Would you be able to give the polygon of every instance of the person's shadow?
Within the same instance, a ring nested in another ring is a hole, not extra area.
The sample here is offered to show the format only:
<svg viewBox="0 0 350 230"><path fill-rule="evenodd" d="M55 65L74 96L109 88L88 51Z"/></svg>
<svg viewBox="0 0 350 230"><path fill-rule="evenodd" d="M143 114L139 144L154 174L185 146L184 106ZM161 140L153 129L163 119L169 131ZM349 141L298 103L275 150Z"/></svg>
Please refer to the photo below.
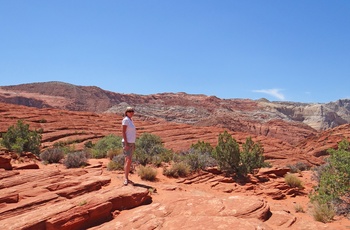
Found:
<svg viewBox="0 0 350 230"><path fill-rule="evenodd" d="M145 188L152 193L156 193L157 192L156 188L151 186L139 183L137 183L133 182L133 186Z"/></svg>

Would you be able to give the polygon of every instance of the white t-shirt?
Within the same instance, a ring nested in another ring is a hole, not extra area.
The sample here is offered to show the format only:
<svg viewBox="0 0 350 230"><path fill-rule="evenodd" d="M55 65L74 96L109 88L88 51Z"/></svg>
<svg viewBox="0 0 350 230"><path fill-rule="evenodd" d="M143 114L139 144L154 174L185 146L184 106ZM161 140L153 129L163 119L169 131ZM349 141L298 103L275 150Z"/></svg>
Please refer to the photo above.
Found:
<svg viewBox="0 0 350 230"><path fill-rule="evenodd" d="M122 121L122 125L126 125L127 126L126 133L127 142L130 143L135 143L136 139L136 128L132 121L129 117L125 116ZM124 142L124 137L122 141Z"/></svg>

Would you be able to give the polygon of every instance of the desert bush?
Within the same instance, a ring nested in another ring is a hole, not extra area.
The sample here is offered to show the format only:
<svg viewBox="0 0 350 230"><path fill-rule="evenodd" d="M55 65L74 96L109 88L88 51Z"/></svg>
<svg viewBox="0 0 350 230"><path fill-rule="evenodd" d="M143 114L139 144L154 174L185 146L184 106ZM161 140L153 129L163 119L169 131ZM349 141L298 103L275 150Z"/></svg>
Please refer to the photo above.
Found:
<svg viewBox="0 0 350 230"><path fill-rule="evenodd" d="M348 140L342 140L338 145L338 149L329 149L330 156L327 158L326 163L316 170L316 178L318 182L318 186L315 188L315 192L311 194L311 200L319 205L321 209L334 208L334 211L340 211L341 209L341 214L348 215L350 211L349 204L348 200L350 196L350 144Z"/></svg>
<svg viewBox="0 0 350 230"><path fill-rule="evenodd" d="M3 134L2 139L2 145L9 150L14 151L20 154L24 152L31 152L34 154L39 155L40 153L40 148L42 136L41 135L38 131L33 131L29 130L29 125L24 123L22 120L18 120L16 126L14 125L10 126L5 134Z"/></svg>
<svg viewBox="0 0 350 230"><path fill-rule="evenodd" d="M168 163L172 162L176 158L177 154L176 154L171 150L165 150L165 151L157 155L154 155L152 158L152 164L157 167L159 167L164 163Z"/></svg>
<svg viewBox="0 0 350 230"><path fill-rule="evenodd" d="M57 141L59 142L55 142L53 146L55 148L61 149L64 153L66 155L71 152L75 152L75 145L70 145L68 142L64 141Z"/></svg>
<svg viewBox="0 0 350 230"><path fill-rule="evenodd" d="M122 155L123 155L123 149L111 149L107 151L107 156L111 161L115 156Z"/></svg>
<svg viewBox="0 0 350 230"><path fill-rule="evenodd" d="M66 157L63 162L64 165L68 168L78 168L87 165L88 159L89 158L88 154L84 151L77 151L79 152L74 152L68 153Z"/></svg>
<svg viewBox="0 0 350 230"><path fill-rule="evenodd" d="M64 151L60 148L51 148L46 150L40 154L40 159L45 163L51 164L52 163L59 163L65 156Z"/></svg>
<svg viewBox="0 0 350 230"><path fill-rule="evenodd" d="M114 135L115 134L110 134L99 140L93 147L91 151L91 157L99 159L100 158L104 158L107 156L107 152L110 150L118 149L122 149L122 137Z"/></svg>
<svg viewBox="0 0 350 230"><path fill-rule="evenodd" d="M123 154L119 154L119 155L114 156L112 160L108 163L107 168L107 170L112 171L119 170L123 170L124 168L125 158Z"/></svg>
<svg viewBox="0 0 350 230"><path fill-rule="evenodd" d="M142 180L153 181L156 179L157 174L157 170L149 166L143 166L141 165L138 170L137 172L140 177Z"/></svg>
<svg viewBox="0 0 350 230"><path fill-rule="evenodd" d="M258 169L259 168L268 166L268 164L264 162L264 158L263 154L264 150L260 143L253 143L255 142L249 136L246 140L246 142L242 144L242 150L240 154L240 164L238 170L239 174L243 176L245 176L249 173L253 173L254 169Z"/></svg>
<svg viewBox="0 0 350 230"><path fill-rule="evenodd" d="M294 206L295 211L298 213L305 213L305 211L302 205L298 203L297 202Z"/></svg>
<svg viewBox="0 0 350 230"><path fill-rule="evenodd" d="M168 177L172 177L176 178L181 177L185 177L189 175L190 173L190 167L187 163L183 162L177 162L179 163L175 163L168 169L164 168L163 171L163 175L167 176Z"/></svg>
<svg viewBox="0 0 350 230"><path fill-rule="evenodd" d="M94 147L94 143L93 145L92 141L88 141L84 143L85 148L93 148Z"/></svg>
<svg viewBox="0 0 350 230"><path fill-rule="evenodd" d="M330 222L332 221L335 215L335 213L333 205L325 203L313 202L313 209L312 214L315 220L321 222L325 223Z"/></svg>
<svg viewBox="0 0 350 230"><path fill-rule="evenodd" d="M239 145L226 130L224 133L219 134L217 146L215 148L214 155L218 163L219 168L224 171L228 173L234 173L238 171L238 169L240 161L240 154Z"/></svg>
<svg viewBox="0 0 350 230"><path fill-rule="evenodd" d="M292 188L296 188L303 189L302 181L296 176L293 174L287 173L289 174L286 174L284 178L287 185L291 187Z"/></svg>
<svg viewBox="0 0 350 230"><path fill-rule="evenodd" d="M154 156L158 156L168 151L164 148L162 141L160 137L153 134L147 133L143 133L136 141L135 160L139 163L144 166L147 164L151 163L154 158Z"/></svg>
<svg viewBox="0 0 350 230"><path fill-rule="evenodd" d="M200 150L192 149L189 150L189 151L182 153L184 157L184 161L190 166L191 171L194 171L203 170L208 167L214 166L218 165L217 164L216 160L212 157L210 153L206 152L200 152Z"/></svg>
<svg viewBox="0 0 350 230"><path fill-rule="evenodd" d="M214 150L214 149L210 144L210 143L202 141L198 141L197 143L191 145L190 149L196 150L197 151L203 154L205 153L211 155L213 154Z"/></svg>
<svg viewBox="0 0 350 230"><path fill-rule="evenodd" d="M260 143L254 143L250 137L247 138L245 143L242 144L242 150L240 150L239 145L233 137L226 131L218 136L218 143L215 149L214 154L218 164L219 168L227 173L227 174L236 173L237 176L241 176L246 177L248 173L253 173L255 169L263 167L269 167L269 163L265 162L263 154L264 150Z"/></svg>
<svg viewBox="0 0 350 230"><path fill-rule="evenodd" d="M308 165L302 162L297 162L296 164L292 165L288 164L287 166L291 171L289 172L294 173L299 173L299 172L308 170L311 168Z"/></svg>

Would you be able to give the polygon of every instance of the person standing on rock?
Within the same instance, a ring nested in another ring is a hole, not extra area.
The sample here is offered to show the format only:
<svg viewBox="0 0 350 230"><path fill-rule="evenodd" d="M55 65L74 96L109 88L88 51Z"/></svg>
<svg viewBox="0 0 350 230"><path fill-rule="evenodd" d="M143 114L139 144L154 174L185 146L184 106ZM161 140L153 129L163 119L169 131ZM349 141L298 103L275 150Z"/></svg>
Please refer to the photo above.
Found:
<svg viewBox="0 0 350 230"><path fill-rule="evenodd" d="M124 185L128 185L130 181L128 177L129 177L129 174L131 166L132 160L132 156L135 150L136 132L136 128L133 122L132 117L134 114L134 109L131 107L127 107L125 112L125 116L122 121L122 135L123 139L122 140L123 148L123 152L125 157L124 170L125 176Z"/></svg>

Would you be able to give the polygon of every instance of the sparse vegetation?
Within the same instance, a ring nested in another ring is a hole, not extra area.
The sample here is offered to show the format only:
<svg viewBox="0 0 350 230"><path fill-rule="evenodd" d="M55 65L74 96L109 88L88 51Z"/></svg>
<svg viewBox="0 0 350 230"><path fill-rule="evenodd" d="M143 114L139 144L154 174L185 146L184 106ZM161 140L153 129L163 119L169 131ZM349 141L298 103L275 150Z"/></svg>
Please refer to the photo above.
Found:
<svg viewBox="0 0 350 230"><path fill-rule="evenodd" d="M196 143L191 145L191 147L188 151L183 153L184 157L184 159L189 166L190 166L192 172L193 171L204 170L205 168L215 166L217 165L217 162L213 156L213 154L214 148L208 143L203 141L199 141Z"/></svg>
<svg viewBox="0 0 350 230"><path fill-rule="evenodd" d="M294 206L295 212L300 213L305 213L305 211L302 205L298 203L297 202Z"/></svg>
<svg viewBox="0 0 350 230"><path fill-rule="evenodd" d="M39 120L39 123L47 123L47 120L43 118Z"/></svg>
<svg viewBox="0 0 350 230"><path fill-rule="evenodd" d="M157 167L159 167L164 163L170 163L170 162L175 160L178 155L176 154L171 150L169 150L165 149L165 151L159 154L153 156L152 159L152 164Z"/></svg>
<svg viewBox="0 0 350 230"><path fill-rule="evenodd" d="M52 163L59 163L65 156L64 151L60 148L51 148L46 150L40 154L40 159L45 163L51 164Z"/></svg>
<svg viewBox="0 0 350 230"><path fill-rule="evenodd" d="M240 162L238 170L239 175L245 176L249 173L253 173L255 169L256 169L269 166L269 164L265 162L264 163L264 158L263 154L264 150L260 143L253 143L255 142L249 136L246 140L246 142L242 144L242 150L240 153Z"/></svg>
<svg viewBox="0 0 350 230"><path fill-rule="evenodd" d="M200 150L192 149L191 149L187 152L183 153L184 159L185 162L189 165L192 172L200 170L203 170L208 167L217 165L217 163L216 161L209 153L205 152L200 152Z"/></svg>
<svg viewBox="0 0 350 230"><path fill-rule="evenodd" d="M119 155L114 156L112 160L108 163L107 168L107 170L112 171L119 170L123 170L124 168L124 164L125 158L123 154L119 154Z"/></svg>
<svg viewBox="0 0 350 230"><path fill-rule="evenodd" d="M228 174L235 173L239 170L238 169L240 161L240 154L239 145L233 137L226 131L223 133L219 134L217 147L216 146L214 155L216 159L221 170L226 171Z"/></svg>
<svg viewBox="0 0 350 230"><path fill-rule="evenodd" d="M87 201L85 200L81 200L83 201L80 201L78 205L81 206L88 204L87 203Z"/></svg>
<svg viewBox="0 0 350 230"><path fill-rule="evenodd" d="M99 159L100 158L105 158L107 155L108 151L118 149L122 149L122 137L114 135L115 134L111 134L106 136L97 142L93 147L91 151L91 157Z"/></svg>
<svg viewBox="0 0 350 230"><path fill-rule="evenodd" d="M31 152L34 154L39 155L40 153L40 148L42 136L41 136L40 132L36 131L32 131L29 129L29 125L24 123L22 120L18 120L16 125L14 125L10 126L5 134L3 134L2 139L2 145L9 150L14 151L19 154L21 154L24 152Z"/></svg>
<svg viewBox="0 0 350 230"><path fill-rule="evenodd" d="M227 174L235 173L239 176L245 177L249 173L253 173L255 169L263 167L267 167L270 165L268 163L264 162L264 158L263 154L264 150L260 144L261 143L254 143L250 137L247 138L245 143L242 144L242 150L240 150L239 145L235 139L226 131L220 135L219 133L218 144L215 149L214 154L215 157L221 170L226 171Z"/></svg>
<svg viewBox="0 0 350 230"><path fill-rule="evenodd" d="M64 153L66 155L71 152L75 152L75 145L70 145L69 142L65 141L59 141L55 143L54 143L53 147L56 148L57 148L61 149Z"/></svg>
<svg viewBox="0 0 350 230"><path fill-rule="evenodd" d="M214 149L210 144L210 143L202 141L198 141L197 143L191 145L191 149L195 150L203 154L205 153L206 154L212 155L214 150Z"/></svg>
<svg viewBox="0 0 350 230"><path fill-rule="evenodd" d="M88 156L87 152L83 151L77 151L79 152L74 152L68 153L66 157L63 162L64 165L68 168L80 168L78 167L86 166L88 161L89 156Z"/></svg>
<svg viewBox="0 0 350 230"><path fill-rule="evenodd" d="M155 135L148 133L143 133L136 141L135 160L139 163L144 166L152 162L155 157L155 161L158 165L159 161L157 158L168 151L164 147L161 138Z"/></svg>
<svg viewBox="0 0 350 230"><path fill-rule="evenodd" d="M94 143L93 145L92 141L88 141L84 143L85 148L93 148L94 147Z"/></svg>
<svg viewBox="0 0 350 230"><path fill-rule="evenodd" d="M143 166L141 165L138 170L137 172L140 177L142 180L153 181L156 179L157 174L157 170L149 166Z"/></svg>
<svg viewBox="0 0 350 230"><path fill-rule="evenodd" d="M311 200L313 201L315 212L314 219L324 222L330 221L333 214L335 212L342 215L349 215L350 211L350 206L349 202L350 198L350 144L348 140L342 140L338 145L338 149L329 149L328 151L330 155L325 164L318 168L315 172L315 177L319 183L315 190L315 192L311 194ZM324 214L324 217L320 216Z"/></svg>
<svg viewBox="0 0 350 230"><path fill-rule="evenodd" d="M325 223L330 222L332 221L335 215L335 210L332 204L323 203L315 202L314 201L313 206L314 204L312 214L315 220L321 222Z"/></svg>
<svg viewBox="0 0 350 230"><path fill-rule="evenodd" d="M183 162L177 162L179 163L175 163L168 169L164 168L163 170L163 174L168 177L172 177L176 178L181 177L185 177L189 175L191 170L190 171L190 167L187 163Z"/></svg>
<svg viewBox="0 0 350 230"><path fill-rule="evenodd" d="M304 188L302 184L302 182L296 175L288 173L289 174L286 174L284 178L285 178L285 180L286 184L292 188L297 188L302 189Z"/></svg>
<svg viewBox="0 0 350 230"><path fill-rule="evenodd" d="M287 167L290 168L291 171L289 172L294 173L298 173L302 171L305 171L311 169L309 168L311 167L306 164L302 162L297 162L296 164L292 165L288 164Z"/></svg>
<svg viewBox="0 0 350 230"><path fill-rule="evenodd" d="M123 155L123 149L119 148L120 149L111 149L107 151L107 156L111 161L115 156L122 155Z"/></svg>

